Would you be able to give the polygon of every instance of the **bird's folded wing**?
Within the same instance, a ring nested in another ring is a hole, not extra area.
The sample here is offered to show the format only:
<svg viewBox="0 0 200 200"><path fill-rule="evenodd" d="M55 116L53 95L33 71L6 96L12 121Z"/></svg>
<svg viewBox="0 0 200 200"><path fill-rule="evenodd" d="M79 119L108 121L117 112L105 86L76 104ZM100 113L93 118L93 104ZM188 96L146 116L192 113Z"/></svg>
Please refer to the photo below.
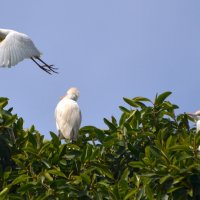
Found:
<svg viewBox="0 0 200 200"><path fill-rule="evenodd" d="M57 126L58 126L60 131L61 131L63 135L68 134L69 134L68 131L72 131L70 130L75 129L75 131L79 131L78 130L80 126L81 120L81 113L79 108L77 104L71 104L71 106L66 106L63 110L63 106L57 106L56 110L55 111L55 115Z"/></svg>

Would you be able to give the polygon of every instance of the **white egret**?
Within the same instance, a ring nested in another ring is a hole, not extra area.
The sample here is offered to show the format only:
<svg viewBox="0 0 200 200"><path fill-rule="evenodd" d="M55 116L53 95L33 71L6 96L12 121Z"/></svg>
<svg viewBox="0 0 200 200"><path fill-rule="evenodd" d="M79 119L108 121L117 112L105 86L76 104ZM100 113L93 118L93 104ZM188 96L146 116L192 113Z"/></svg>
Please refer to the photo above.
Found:
<svg viewBox="0 0 200 200"><path fill-rule="evenodd" d="M73 141L76 141L78 137L78 132L80 127L81 121L81 112L79 106L76 102L79 96L79 90L78 92L77 88L70 88L67 92L65 96L61 98L61 99L57 105L55 111L56 125L60 140L61 139L69 139Z"/></svg>
<svg viewBox="0 0 200 200"><path fill-rule="evenodd" d="M56 73L56 68L53 67L53 65L49 65L43 61L40 57L41 57L41 53L36 47L30 37L23 33L8 29L0 29L0 67L10 67L15 65L21 61L27 58L29 58L38 65L41 69L50 74L53 72ZM41 64L38 62L40 60Z"/></svg>
<svg viewBox="0 0 200 200"><path fill-rule="evenodd" d="M199 110L194 113L188 113L188 115L195 119L196 123L196 131L197 133L200 129L200 110Z"/></svg>
<svg viewBox="0 0 200 200"><path fill-rule="evenodd" d="M196 132L198 133L200 130L200 110L199 110L194 113L188 113L188 115L195 119L196 123ZM200 145L198 148L198 151L200 151Z"/></svg>

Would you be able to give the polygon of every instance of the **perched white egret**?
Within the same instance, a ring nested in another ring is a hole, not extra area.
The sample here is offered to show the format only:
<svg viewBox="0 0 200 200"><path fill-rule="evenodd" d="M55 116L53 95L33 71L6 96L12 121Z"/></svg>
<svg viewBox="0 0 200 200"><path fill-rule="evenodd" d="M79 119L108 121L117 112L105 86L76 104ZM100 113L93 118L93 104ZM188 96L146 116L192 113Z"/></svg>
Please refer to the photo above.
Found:
<svg viewBox="0 0 200 200"><path fill-rule="evenodd" d="M77 88L70 88L67 92L65 96L61 98L61 99L57 105L55 111L56 125L60 140L61 139L69 139L73 141L76 141L78 137L78 132L80 127L81 121L81 112L79 106L76 102L79 96L79 90L78 92Z"/></svg>
<svg viewBox="0 0 200 200"><path fill-rule="evenodd" d="M194 113L188 113L188 115L195 119L196 123L196 132L198 133L200 130L200 110L199 110ZM200 145L198 148L198 151L200 151Z"/></svg>
<svg viewBox="0 0 200 200"><path fill-rule="evenodd" d="M196 131L197 133L200 129L200 110L199 110L194 113L188 113L188 115L195 119L196 123Z"/></svg>
<svg viewBox="0 0 200 200"><path fill-rule="evenodd" d="M53 67L53 65L49 65L43 61L40 57L41 57L41 53L36 47L30 37L23 33L8 29L0 29L0 67L10 67L15 65L21 61L27 58L29 58L33 60L41 69L50 74L53 72L56 73L56 68ZM40 60L41 64L38 62Z"/></svg>

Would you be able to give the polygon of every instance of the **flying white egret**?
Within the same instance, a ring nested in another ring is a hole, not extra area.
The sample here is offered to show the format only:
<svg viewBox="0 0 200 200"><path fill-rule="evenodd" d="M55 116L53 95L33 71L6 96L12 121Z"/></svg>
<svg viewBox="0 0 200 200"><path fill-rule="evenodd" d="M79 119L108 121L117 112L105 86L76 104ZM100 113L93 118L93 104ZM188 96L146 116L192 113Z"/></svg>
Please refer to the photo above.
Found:
<svg viewBox="0 0 200 200"><path fill-rule="evenodd" d="M56 73L56 68L53 67L53 65L49 65L43 61L40 57L41 57L41 53L36 47L30 37L23 33L8 29L0 29L0 67L10 67L15 65L21 61L27 58L29 58L38 65L41 69L50 74L53 72ZM40 60L41 64L38 62Z"/></svg>
<svg viewBox="0 0 200 200"><path fill-rule="evenodd" d="M78 137L78 132L80 127L81 121L81 112L79 106L76 102L79 96L79 90L78 92L77 88L70 88L67 92L65 96L61 98L61 99L57 105L55 111L56 125L60 140L61 139L69 139L73 141L76 141Z"/></svg>

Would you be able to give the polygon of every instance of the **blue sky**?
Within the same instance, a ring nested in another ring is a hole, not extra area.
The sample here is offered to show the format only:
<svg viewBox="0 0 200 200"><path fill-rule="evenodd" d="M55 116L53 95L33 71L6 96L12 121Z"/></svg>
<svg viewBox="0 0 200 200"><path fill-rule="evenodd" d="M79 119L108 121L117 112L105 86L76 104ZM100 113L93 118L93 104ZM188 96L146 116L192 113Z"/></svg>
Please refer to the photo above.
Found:
<svg viewBox="0 0 200 200"><path fill-rule="evenodd" d="M193 112L200 108L200 91L199 87L200 77L200 0L191 1L185 0L169 0L165 1L155 0L148 1L142 0L106 0L96 1L92 0L76 1L63 0L57 1L28 1L24 0L18 1L7 0L1 3L1 28L13 29L27 34L31 37L38 48L43 54L42 60L59 68L59 74L50 76L38 68L32 61L27 59L10 69L0 68L0 96L6 97L10 99L8 107L14 107L13 113L16 113L25 120L25 129L33 124L46 138L50 138L49 131L56 132L54 114L54 110L60 96L64 95L69 87L74 86L79 89L81 95L78 101L82 111L82 126L93 125L104 129L103 117L110 118L113 114L118 120L121 112L117 107L124 104L122 97L132 98L136 96L143 96L153 99L157 93L161 93L165 91L173 91L172 95L169 99L181 108L176 112Z"/></svg>

